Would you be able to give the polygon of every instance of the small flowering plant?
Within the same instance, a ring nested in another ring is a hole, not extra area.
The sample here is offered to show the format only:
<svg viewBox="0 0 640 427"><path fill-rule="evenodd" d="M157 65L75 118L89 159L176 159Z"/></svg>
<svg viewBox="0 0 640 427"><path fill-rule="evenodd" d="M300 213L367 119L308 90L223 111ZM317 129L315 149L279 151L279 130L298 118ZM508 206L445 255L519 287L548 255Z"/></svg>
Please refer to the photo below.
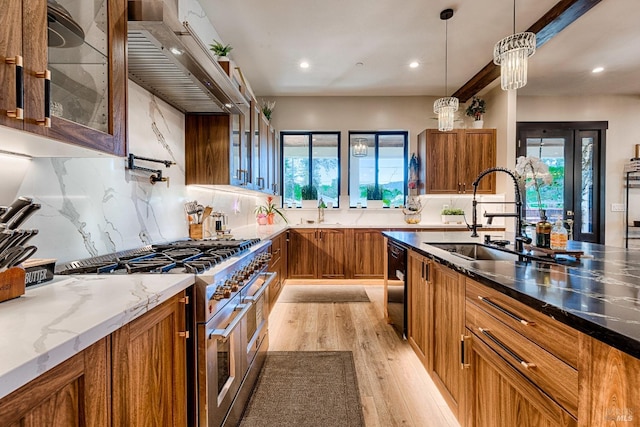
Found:
<svg viewBox="0 0 640 427"><path fill-rule="evenodd" d="M263 115L268 119L266 120L271 120L271 116L275 107L276 103L276 101L272 101L262 100L261 104L261 108Z"/></svg>
<svg viewBox="0 0 640 427"><path fill-rule="evenodd" d="M482 119L482 114L486 113L486 108L485 101L481 98L474 96L471 101L466 110L466 115L470 117L474 117L476 121Z"/></svg>
<svg viewBox="0 0 640 427"><path fill-rule="evenodd" d="M273 197L269 195L266 199L266 205L260 205L256 206L255 211L256 217L258 218L266 216L278 214L287 224L288 221L283 212L279 210L273 202Z"/></svg>
<svg viewBox="0 0 640 427"><path fill-rule="evenodd" d="M521 185L525 188L534 188L536 192L538 204L538 208L540 212L540 218L545 217L542 207L540 188L543 185L551 185L553 181L553 177L549 171L548 166L540 158L531 156L521 156L517 159L516 168L516 173Z"/></svg>

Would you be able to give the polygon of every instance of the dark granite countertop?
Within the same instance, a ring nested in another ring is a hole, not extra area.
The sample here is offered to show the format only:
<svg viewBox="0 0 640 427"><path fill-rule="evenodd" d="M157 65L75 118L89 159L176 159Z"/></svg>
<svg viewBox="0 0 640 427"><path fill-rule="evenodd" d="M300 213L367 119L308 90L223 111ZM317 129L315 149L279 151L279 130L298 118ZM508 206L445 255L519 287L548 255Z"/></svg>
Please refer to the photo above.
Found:
<svg viewBox="0 0 640 427"><path fill-rule="evenodd" d="M428 233L410 232L383 232L385 236L507 295L557 320L635 357L640 359L640 253L621 248L571 241L567 249L584 251L585 255L578 261L572 258L559 257L558 263L534 261L468 261L427 243L449 243L447 239L434 241ZM469 238L466 240L480 242L480 240ZM459 237L454 236L455 242L461 241Z"/></svg>

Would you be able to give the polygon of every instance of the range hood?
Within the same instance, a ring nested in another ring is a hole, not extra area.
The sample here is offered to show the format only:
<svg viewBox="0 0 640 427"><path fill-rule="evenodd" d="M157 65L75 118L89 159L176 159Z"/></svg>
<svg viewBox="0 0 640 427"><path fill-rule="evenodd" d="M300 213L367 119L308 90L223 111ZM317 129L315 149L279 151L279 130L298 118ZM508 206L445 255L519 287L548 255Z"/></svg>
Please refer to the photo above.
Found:
<svg viewBox="0 0 640 427"><path fill-rule="evenodd" d="M249 107L249 101L213 57L205 45L186 22L179 22L177 11L172 10L170 5L161 0L149 1L128 1L128 75L131 80L184 113L222 113L237 114Z"/></svg>

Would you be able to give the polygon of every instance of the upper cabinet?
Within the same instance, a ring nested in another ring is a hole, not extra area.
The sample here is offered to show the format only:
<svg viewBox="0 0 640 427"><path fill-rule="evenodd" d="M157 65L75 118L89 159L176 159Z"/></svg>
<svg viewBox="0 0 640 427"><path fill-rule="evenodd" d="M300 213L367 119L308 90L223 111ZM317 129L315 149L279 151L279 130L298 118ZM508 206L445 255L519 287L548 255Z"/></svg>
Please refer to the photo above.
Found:
<svg viewBox="0 0 640 427"><path fill-rule="evenodd" d="M0 124L82 147L118 156L126 155L126 95L127 83L126 60L126 0L109 0L90 2L75 0L36 0L20 2L12 0L1 0L0 35L4 43L0 43L0 55L3 59L0 70Z"/></svg>
<svg viewBox="0 0 640 427"><path fill-rule="evenodd" d="M421 169L419 175L422 182L420 189L420 194L452 194L473 193L473 182L482 171L496 165L496 129L458 129L448 132L443 132L433 129L428 129L418 134L418 151L421 162ZM494 175L488 175L482 181L477 190L477 194L491 194L496 192L496 184Z"/></svg>

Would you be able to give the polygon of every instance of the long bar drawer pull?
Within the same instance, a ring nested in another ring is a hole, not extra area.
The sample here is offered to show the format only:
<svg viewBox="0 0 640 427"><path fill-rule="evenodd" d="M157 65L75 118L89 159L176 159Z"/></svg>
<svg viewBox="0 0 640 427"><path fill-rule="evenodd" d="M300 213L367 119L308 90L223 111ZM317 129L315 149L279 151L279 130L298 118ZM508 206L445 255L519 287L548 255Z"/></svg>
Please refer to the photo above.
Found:
<svg viewBox="0 0 640 427"><path fill-rule="evenodd" d="M15 76L16 108L13 110L7 110L7 117L23 120L24 116L24 89L23 58L19 54L14 57L5 58L5 63L15 65Z"/></svg>
<svg viewBox="0 0 640 427"><path fill-rule="evenodd" d="M467 363L465 349L465 340L471 337L466 335L462 334L461 335L461 342L460 346L461 360L461 369L469 368L471 364Z"/></svg>
<svg viewBox="0 0 640 427"><path fill-rule="evenodd" d="M490 306L512 318L522 324L526 326L532 326L536 324L532 321L528 321L520 317L508 310L495 303L487 298L481 297L483 296L478 296L479 299Z"/></svg>
<svg viewBox="0 0 640 427"><path fill-rule="evenodd" d="M479 327L479 331L498 346L512 357L522 366L526 369L535 368L536 366L535 364L527 362L519 356L512 350L491 334L488 329L486 329Z"/></svg>

